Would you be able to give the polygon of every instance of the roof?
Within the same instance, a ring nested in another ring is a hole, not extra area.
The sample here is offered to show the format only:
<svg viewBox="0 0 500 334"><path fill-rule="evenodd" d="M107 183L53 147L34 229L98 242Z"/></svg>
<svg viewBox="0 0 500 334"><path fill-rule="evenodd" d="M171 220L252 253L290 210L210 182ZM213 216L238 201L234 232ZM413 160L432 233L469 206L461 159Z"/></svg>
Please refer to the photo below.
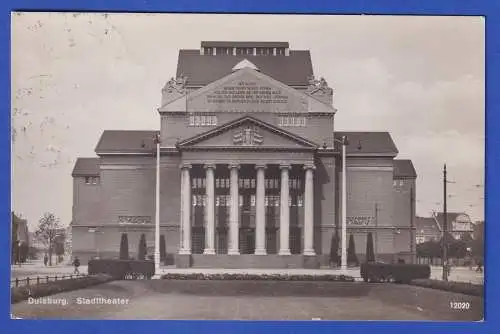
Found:
<svg viewBox="0 0 500 334"><path fill-rule="evenodd" d="M391 155L396 156L398 152L396 146L388 132L335 132L335 138L339 140L344 136L347 136L348 140L348 144L346 148L346 154L374 154Z"/></svg>
<svg viewBox="0 0 500 334"><path fill-rule="evenodd" d="M242 55L201 55L199 50L179 50L177 70L177 77L187 76L187 86L204 86L210 83L226 76L231 73L234 66L243 60L246 59L252 63L263 73L289 86L307 86L309 82L308 78L313 76L313 71L310 53L309 51L290 51L290 56L264 56Z"/></svg>
<svg viewBox="0 0 500 334"><path fill-rule="evenodd" d="M393 162L394 170L394 174L393 172L394 177L407 178L416 178L417 176L416 172L411 160L394 159Z"/></svg>
<svg viewBox="0 0 500 334"><path fill-rule="evenodd" d="M251 48L256 47L275 47L288 48L290 43L286 42L266 41L262 42L250 41L244 42L246 41L201 41L201 47L247 47Z"/></svg>
<svg viewBox="0 0 500 334"><path fill-rule="evenodd" d="M465 213L461 212L447 212L447 219L448 231L452 231L453 227L452 223L460 216L465 216L470 223L472 223L472 221L469 216ZM440 226L444 226L444 214L443 212L439 212L434 215L434 216Z"/></svg>
<svg viewBox="0 0 500 334"><path fill-rule="evenodd" d="M108 153L149 153L153 151L154 147L154 138L158 131L152 130L105 130L102 135L95 149L95 151L98 155Z"/></svg>
<svg viewBox="0 0 500 334"><path fill-rule="evenodd" d="M440 233L440 228L436 221L433 217L419 217L417 216L415 220L416 233L421 234L436 234Z"/></svg>
<svg viewBox="0 0 500 334"><path fill-rule="evenodd" d="M75 164L72 174L73 177L78 176L95 176L99 175L99 158L78 158Z"/></svg>

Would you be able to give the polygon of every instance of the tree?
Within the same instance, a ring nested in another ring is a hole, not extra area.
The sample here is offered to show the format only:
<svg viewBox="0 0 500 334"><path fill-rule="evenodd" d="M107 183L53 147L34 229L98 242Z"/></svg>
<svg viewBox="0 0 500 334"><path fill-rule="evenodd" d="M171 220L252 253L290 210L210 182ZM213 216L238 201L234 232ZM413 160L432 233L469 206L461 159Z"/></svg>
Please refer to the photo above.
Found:
<svg viewBox="0 0 500 334"><path fill-rule="evenodd" d="M53 213L47 212L42 217L39 221L38 228L35 233L35 237L43 243L48 251L49 266L52 266L52 253L54 248L54 244L55 240L58 235L59 231L61 230L61 226L59 220Z"/></svg>
<svg viewBox="0 0 500 334"><path fill-rule="evenodd" d="M12 263L17 263L19 259L19 247L17 235L19 220L20 218L13 212L11 212L11 257Z"/></svg>
<svg viewBox="0 0 500 334"><path fill-rule="evenodd" d="M121 237L120 250L120 254L119 258L123 260L125 260L129 259L129 252L128 241L128 237L127 233L122 233Z"/></svg>
<svg viewBox="0 0 500 334"><path fill-rule="evenodd" d="M375 262L375 255L374 250L373 237L371 232L369 232L367 236L366 253L366 257L365 262Z"/></svg>
<svg viewBox="0 0 500 334"><path fill-rule="evenodd" d="M337 230L335 230L332 235L331 243L330 258L330 263L333 264L338 265L340 260L338 252L339 244L339 240L337 232Z"/></svg>
<svg viewBox="0 0 500 334"><path fill-rule="evenodd" d="M358 265L359 263L358 259L356 255L354 238L352 234L351 233L349 240L347 256L347 262L353 264Z"/></svg>
<svg viewBox="0 0 500 334"><path fill-rule="evenodd" d="M145 236L145 234L141 234L141 235L139 243L138 256L138 260L144 260L146 259L147 247Z"/></svg>
<svg viewBox="0 0 500 334"><path fill-rule="evenodd" d="M166 259L166 250L165 237L164 235L160 235L160 261L165 261Z"/></svg>

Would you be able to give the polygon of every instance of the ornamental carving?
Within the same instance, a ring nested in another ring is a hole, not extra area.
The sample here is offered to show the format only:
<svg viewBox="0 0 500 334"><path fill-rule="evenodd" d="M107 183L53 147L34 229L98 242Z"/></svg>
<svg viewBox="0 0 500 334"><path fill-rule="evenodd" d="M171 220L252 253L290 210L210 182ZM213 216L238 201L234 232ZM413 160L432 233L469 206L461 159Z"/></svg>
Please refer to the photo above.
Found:
<svg viewBox="0 0 500 334"><path fill-rule="evenodd" d="M182 74L177 78L172 77L165 85L162 90L162 106L174 100L183 95L187 93L186 85L188 77Z"/></svg>
<svg viewBox="0 0 500 334"><path fill-rule="evenodd" d="M248 127L243 128L236 132L233 137L233 142L235 145L248 146L252 146L261 145L263 142L263 136L259 134L259 131L257 127L248 126Z"/></svg>
<svg viewBox="0 0 500 334"><path fill-rule="evenodd" d="M347 217L347 224L349 225L362 226L366 226L373 225L374 221L375 221L375 217L369 216L353 216L351 217Z"/></svg>
<svg viewBox="0 0 500 334"><path fill-rule="evenodd" d="M119 224L134 225L140 225L151 224L152 220L150 216L119 216L118 218L118 222Z"/></svg>
<svg viewBox="0 0 500 334"><path fill-rule="evenodd" d="M333 102L333 89L329 87L327 81L321 77L318 81L314 76L308 77L308 87L306 91L306 94L310 95L323 102L331 105Z"/></svg>

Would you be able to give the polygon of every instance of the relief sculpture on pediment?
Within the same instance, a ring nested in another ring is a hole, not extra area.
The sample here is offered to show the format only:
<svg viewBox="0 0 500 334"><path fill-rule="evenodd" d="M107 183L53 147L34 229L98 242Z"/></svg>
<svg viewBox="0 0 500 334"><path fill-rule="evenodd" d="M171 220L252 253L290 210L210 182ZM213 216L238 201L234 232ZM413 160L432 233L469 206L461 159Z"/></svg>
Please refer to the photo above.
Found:
<svg viewBox="0 0 500 334"><path fill-rule="evenodd" d="M248 126L238 130L234 133L233 140L234 145L250 146L261 145L264 140L263 136L260 134L257 127Z"/></svg>

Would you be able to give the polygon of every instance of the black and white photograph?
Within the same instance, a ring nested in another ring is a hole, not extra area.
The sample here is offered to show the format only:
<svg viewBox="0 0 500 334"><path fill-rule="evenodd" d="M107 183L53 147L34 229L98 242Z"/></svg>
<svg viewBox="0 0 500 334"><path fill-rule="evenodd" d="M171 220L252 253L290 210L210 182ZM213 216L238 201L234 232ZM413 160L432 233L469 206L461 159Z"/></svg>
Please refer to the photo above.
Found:
<svg viewBox="0 0 500 334"><path fill-rule="evenodd" d="M472 16L299 15L42 12L13 12L11 16L11 158L12 166L11 239L11 319L282 320L334 320L483 321L484 314L485 18Z"/></svg>

